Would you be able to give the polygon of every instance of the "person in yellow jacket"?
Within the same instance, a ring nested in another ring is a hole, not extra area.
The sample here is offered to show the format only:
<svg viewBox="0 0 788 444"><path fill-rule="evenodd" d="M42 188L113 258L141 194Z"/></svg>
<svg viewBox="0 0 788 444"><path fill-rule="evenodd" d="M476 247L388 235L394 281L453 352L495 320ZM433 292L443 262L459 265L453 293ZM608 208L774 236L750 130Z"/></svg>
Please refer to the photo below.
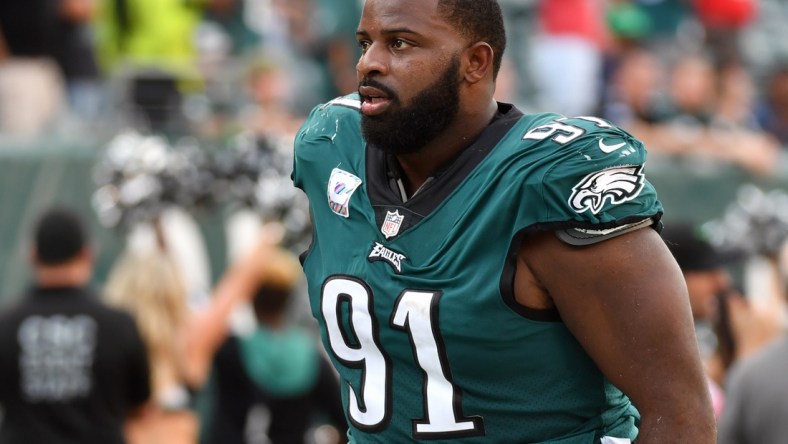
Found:
<svg viewBox="0 0 788 444"><path fill-rule="evenodd" d="M181 100L185 92L199 90L202 86L203 80L197 64L197 48L195 42L195 33L206 7L210 7L215 0L100 0L94 26L97 52L101 68L107 77L129 82L128 95L125 100L131 104L130 109L137 113L132 116L136 125L153 131L171 129L179 122Z"/></svg>

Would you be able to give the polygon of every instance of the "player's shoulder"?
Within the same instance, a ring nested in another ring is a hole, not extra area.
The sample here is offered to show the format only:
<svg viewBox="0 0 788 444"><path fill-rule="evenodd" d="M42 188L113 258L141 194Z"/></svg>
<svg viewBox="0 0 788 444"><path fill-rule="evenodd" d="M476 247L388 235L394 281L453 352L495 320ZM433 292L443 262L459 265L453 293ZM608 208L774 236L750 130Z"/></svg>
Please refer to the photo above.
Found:
<svg viewBox="0 0 788 444"><path fill-rule="evenodd" d="M523 116L515 127L516 132L509 135L512 147L508 153L516 160L508 163L516 167L512 170L524 185L542 198L551 215L548 219L570 221L578 226L611 228L657 214L661 211L653 188L648 182L645 175L646 150L641 142L626 131L603 119L591 116L569 117L547 113Z"/></svg>
<svg viewBox="0 0 788 444"><path fill-rule="evenodd" d="M519 149L533 152L538 156L565 161L575 159L581 164L595 165L607 163L618 164L623 163L642 163L645 159L645 149L640 141L623 129L602 118L591 116L568 117L553 113L543 113L523 116L518 125Z"/></svg>
<svg viewBox="0 0 788 444"><path fill-rule="evenodd" d="M307 117L296 135L295 146L297 151L306 149L310 146L322 147L329 141L333 146L339 143L348 144L361 139L361 116L359 111L361 107L361 101L356 93L336 98L332 100L314 107Z"/></svg>
<svg viewBox="0 0 788 444"><path fill-rule="evenodd" d="M530 180L545 182L568 180L579 180L585 177L592 181L599 176L615 176L628 175L637 182L642 182L642 172L647 154L642 142L623 129L603 119L591 116L567 117L552 113L524 115L515 127L515 134L510 134L511 154L519 158L521 162L530 166L536 174L529 175Z"/></svg>
<svg viewBox="0 0 788 444"><path fill-rule="evenodd" d="M314 107L300 128L297 135L297 140L307 140L325 137L336 137L337 131L346 130L342 133L359 133L360 129L359 125L360 119L360 99L357 93L338 97L332 100Z"/></svg>

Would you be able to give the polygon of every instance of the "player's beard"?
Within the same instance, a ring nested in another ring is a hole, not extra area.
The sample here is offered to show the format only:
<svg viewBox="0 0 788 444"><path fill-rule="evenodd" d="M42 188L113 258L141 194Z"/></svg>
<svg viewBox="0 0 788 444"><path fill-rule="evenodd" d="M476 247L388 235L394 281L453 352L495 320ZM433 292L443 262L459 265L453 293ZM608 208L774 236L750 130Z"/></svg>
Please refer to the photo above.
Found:
<svg viewBox="0 0 788 444"><path fill-rule="evenodd" d="M395 155L416 153L443 132L455 119L459 111L459 74L460 62L459 55L455 55L439 78L414 98L408 106L402 106L378 116L367 116L362 114L361 123L363 136L370 145L385 152ZM377 87L389 93L394 108L401 104L396 95L375 81L365 79L364 84Z"/></svg>

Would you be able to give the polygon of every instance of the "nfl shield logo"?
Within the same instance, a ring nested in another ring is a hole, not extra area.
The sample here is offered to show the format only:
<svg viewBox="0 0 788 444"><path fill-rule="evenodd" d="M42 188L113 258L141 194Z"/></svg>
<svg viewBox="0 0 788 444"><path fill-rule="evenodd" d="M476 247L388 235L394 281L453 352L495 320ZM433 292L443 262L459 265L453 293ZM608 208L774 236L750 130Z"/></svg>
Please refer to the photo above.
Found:
<svg viewBox="0 0 788 444"><path fill-rule="evenodd" d="M387 211L385 219L381 228L381 232L384 234L387 239L397 235L405 215L399 215L398 209L393 212Z"/></svg>

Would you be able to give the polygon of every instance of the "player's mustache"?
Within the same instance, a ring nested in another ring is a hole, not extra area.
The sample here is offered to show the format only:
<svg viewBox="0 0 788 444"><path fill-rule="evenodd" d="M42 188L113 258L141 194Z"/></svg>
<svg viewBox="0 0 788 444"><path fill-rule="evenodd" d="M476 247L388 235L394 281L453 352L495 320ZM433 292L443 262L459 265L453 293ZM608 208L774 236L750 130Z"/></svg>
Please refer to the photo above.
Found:
<svg viewBox="0 0 788 444"><path fill-rule="evenodd" d="M359 88L363 86L375 88L381 91L387 95L389 99L398 100L397 94L392 89L381 83L373 79L365 77L359 82Z"/></svg>

